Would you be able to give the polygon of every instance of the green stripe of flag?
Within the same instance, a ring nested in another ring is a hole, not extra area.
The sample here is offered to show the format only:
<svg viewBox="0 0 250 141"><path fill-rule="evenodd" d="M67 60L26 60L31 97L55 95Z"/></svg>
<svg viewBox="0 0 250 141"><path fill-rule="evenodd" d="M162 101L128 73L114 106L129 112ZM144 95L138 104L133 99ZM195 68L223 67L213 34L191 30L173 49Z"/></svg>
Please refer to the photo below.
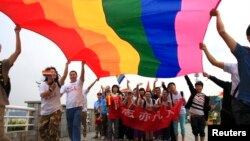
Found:
<svg viewBox="0 0 250 141"><path fill-rule="evenodd" d="M140 56L140 61L139 65L138 72L139 75L148 76L156 76L158 67L160 63L159 62L155 57L152 49L148 42L141 20L141 0L103 0L103 7L107 22L112 29L117 33L119 37L125 40L131 44L139 54Z"/></svg>

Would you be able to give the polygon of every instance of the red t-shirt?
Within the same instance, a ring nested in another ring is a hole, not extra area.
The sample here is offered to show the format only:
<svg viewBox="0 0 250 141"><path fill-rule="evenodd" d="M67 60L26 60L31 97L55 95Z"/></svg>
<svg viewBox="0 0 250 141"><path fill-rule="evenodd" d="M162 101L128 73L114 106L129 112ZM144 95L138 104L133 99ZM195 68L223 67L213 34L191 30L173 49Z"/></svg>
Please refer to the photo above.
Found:
<svg viewBox="0 0 250 141"><path fill-rule="evenodd" d="M110 97L110 101L111 103L108 108L108 118L111 119L119 119L120 117L120 107L122 103L122 99L121 96L117 95L118 96L112 95Z"/></svg>
<svg viewBox="0 0 250 141"><path fill-rule="evenodd" d="M101 118L97 118L95 121L96 126L97 125L101 124L102 120Z"/></svg>

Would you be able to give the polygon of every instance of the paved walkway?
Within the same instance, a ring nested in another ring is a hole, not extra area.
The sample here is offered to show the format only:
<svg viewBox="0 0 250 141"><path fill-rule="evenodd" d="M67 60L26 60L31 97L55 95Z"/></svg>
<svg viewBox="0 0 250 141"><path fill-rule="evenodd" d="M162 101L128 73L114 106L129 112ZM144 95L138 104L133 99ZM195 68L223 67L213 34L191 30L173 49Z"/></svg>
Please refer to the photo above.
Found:
<svg viewBox="0 0 250 141"><path fill-rule="evenodd" d="M185 141L194 141L194 136L193 136L191 127L189 123L187 123L186 126L186 132ZM92 139L94 138L91 138L95 136L95 132L90 132L86 135L88 136L85 138L82 137L82 141L103 141L99 138L100 139ZM60 141L70 141L70 139L68 138L62 138L62 140ZM206 136L205 141L207 141L207 125L205 131L206 132ZM179 141L181 141L181 137L179 134ZM161 141L159 140L154 140L157 141Z"/></svg>

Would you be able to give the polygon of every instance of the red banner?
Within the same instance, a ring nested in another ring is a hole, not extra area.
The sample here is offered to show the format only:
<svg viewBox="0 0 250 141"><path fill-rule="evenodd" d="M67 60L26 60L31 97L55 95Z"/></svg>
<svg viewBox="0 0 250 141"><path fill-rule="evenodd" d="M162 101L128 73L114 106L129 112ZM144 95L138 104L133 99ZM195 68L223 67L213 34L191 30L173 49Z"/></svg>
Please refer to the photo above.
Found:
<svg viewBox="0 0 250 141"><path fill-rule="evenodd" d="M180 100L171 110L167 110L166 107L167 106L162 106L158 109L154 111L149 111L143 108L141 108L135 107L134 109L130 109L123 107L121 109L121 117L124 125L128 126L129 127L144 131L152 131L159 130L163 128L165 128L169 126L172 120L177 120L179 117L180 110L182 105L183 105L183 100Z"/></svg>

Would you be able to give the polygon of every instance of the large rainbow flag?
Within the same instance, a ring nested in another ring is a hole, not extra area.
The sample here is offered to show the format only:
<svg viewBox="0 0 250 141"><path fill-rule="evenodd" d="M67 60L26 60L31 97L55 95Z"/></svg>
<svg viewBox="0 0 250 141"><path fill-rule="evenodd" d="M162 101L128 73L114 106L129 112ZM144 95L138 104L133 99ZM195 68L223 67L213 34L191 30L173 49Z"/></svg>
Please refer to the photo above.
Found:
<svg viewBox="0 0 250 141"><path fill-rule="evenodd" d="M58 45L68 60L75 61L80 61L84 60L98 77L111 76L122 74L137 74L142 76L163 78L180 76L186 74L200 72L202 71L202 53L199 47L199 42L202 42L210 19L209 13L212 8L216 8L221 0L0 0L0 11L5 14L22 27L43 35Z"/></svg>

